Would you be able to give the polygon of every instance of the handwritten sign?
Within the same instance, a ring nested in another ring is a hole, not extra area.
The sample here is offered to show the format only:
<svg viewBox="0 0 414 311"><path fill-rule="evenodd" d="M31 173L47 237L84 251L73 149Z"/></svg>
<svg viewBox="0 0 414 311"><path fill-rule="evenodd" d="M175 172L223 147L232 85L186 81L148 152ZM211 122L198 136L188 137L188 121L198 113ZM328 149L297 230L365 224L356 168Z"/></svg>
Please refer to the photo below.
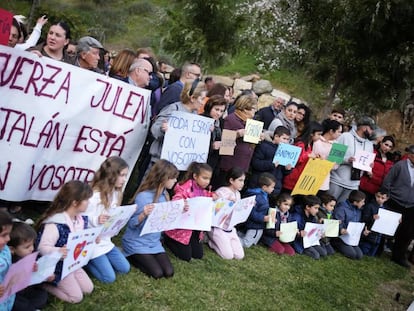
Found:
<svg viewBox="0 0 414 311"><path fill-rule="evenodd" d="M285 166L289 164L294 168L296 164L302 151L303 150L299 147L293 145L282 143L280 144L279 144L274 156L273 161L273 163L278 162L279 165L281 165Z"/></svg>
<svg viewBox="0 0 414 311"><path fill-rule="evenodd" d="M227 155L231 156L234 155L234 150L236 145L237 131L229 130L227 129L223 129L222 134L221 143L219 151L219 155Z"/></svg>
<svg viewBox="0 0 414 311"><path fill-rule="evenodd" d="M76 232L70 232L68 237L67 244L68 253L66 257L63 262L62 275L61 277L62 279L70 273L73 272L87 264L93 252L93 249L96 245L95 241L101 232L103 227L98 227L96 228L91 228Z"/></svg>
<svg viewBox="0 0 414 311"><path fill-rule="evenodd" d="M0 302L2 302L8 298L8 297L25 288L30 284L31 276L38 251L31 254L24 257L12 265L10 267L2 283L4 287L4 293L0 298Z"/></svg>
<svg viewBox="0 0 414 311"><path fill-rule="evenodd" d="M252 209L256 203L256 196L252 196L241 199L234 204L234 208L232 213L231 216L229 224L227 227L223 227L225 230L233 228L236 225L240 223L245 222L250 214Z"/></svg>
<svg viewBox="0 0 414 311"><path fill-rule="evenodd" d="M260 136L262 132L264 124L262 121L259 121L251 119L247 119L245 128L245 132L243 137L243 141L251 143L258 144L260 140Z"/></svg>
<svg viewBox="0 0 414 311"><path fill-rule="evenodd" d="M168 129L165 135L161 155L161 159L165 159L175 164L179 170L186 170L189 164L194 161L202 163L206 163L207 161L210 143L210 139L211 133L210 129L213 124L213 119L190 113L179 111L174 111L168 119Z"/></svg>
<svg viewBox="0 0 414 311"><path fill-rule="evenodd" d="M281 222L280 227L281 235L279 236L279 240L284 243L289 243L294 241L298 232L298 228L297 223L296 221L292 221L294 222L282 223Z"/></svg>
<svg viewBox="0 0 414 311"><path fill-rule="evenodd" d="M1 8L0 9L0 45L8 45L8 42L11 28L13 20L13 15L12 13Z"/></svg>
<svg viewBox="0 0 414 311"><path fill-rule="evenodd" d="M363 171L372 172L372 168L370 165L374 162L375 158L375 153L362 150L357 150L355 154L355 159L352 163L352 166Z"/></svg>
<svg viewBox="0 0 414 311"><path fill-rule="evenodd" d="M339 233L339 220L333 219L324 219L323 225L324 225L325 236L328 237L338 237Z"/></svg>
<svg viewBox="0 0 414 311"><path fill-rule="evenodd" d="M134 166L145 140L148 129L150 113L149 103L150 91L74 66L45 57L40 58L34 54L0 45L0 149L2 153L0 160L0 199L15 201L32 200L51 201L57 191L65 182L75 179L87 182L91 182L95 171L106 158L112 156L120 156L127 162L130 168Z"/></svg>
<svg viewBox="0 0 414 311"><path fill-rule="evenodd" d="M108 210L109 218L103 225L103 229L101 233L101 237L112 237L118 235L121 229L126 225L130 218L136 210L136 203L131 205L123 206L112 208Z"/></svg>
<svg viewBox="0 0 414 311"><path fill-rule="evenodd" d="M48 254L44 255L37 260L37 271L32 272L31 278L30 285L38 284L44 281L49 277L53 275L55 270L56 265L59 261L61 259L62 255L59 251L55 251L55 252Z"/></svg>
<svg viewBox="0 0 414 311"><path fill-rule="evenodd" d="M326 160L318 159L310 159L307 163L296 184L292 192L292 195L298 194L311 195L316 195L322 184L332 168L334 163Z"/></svg>
<svg viewBox="0 0 414 311"><path fill-rule="evenodd" d="M395 236L394 235L400 222L402 215L398 213L384 209L385 208L381 208L378 210L378 214L379 218L375 220L375 221L371 229L373 231L391 236Z"/></svg>
<svg viewBox="0 0 414 311"><path fill-rule="evenodd" d="M333 143L329 154L327 158L328 161L334 162L338 164L340 164L343 162L348 146L341 144L337 143Z"/></svg>

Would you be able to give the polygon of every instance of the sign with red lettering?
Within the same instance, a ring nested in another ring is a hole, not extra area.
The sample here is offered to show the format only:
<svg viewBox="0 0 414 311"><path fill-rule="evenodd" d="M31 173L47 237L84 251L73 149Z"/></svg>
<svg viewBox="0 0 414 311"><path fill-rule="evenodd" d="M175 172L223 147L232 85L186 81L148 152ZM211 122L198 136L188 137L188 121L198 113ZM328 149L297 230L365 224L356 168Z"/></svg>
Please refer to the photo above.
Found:
<svg viewBox="0 0 414 311"><path fill-rule="evenodd" d="M12 13L1 8L0 9L0 45L8 45L8 43L11 27L12 25L13 15Z"/></svg>
<svg viewBox="0 0 414 311"><path fill-rule="evenodd" d="M52 200L56 192L65 182L75 179L88 182L92 180L95 171L104 159L111 156L119 156L126 160L130 167L134 166L145 140L148 129L150 112L149 103L150 91L74 66L45 57L40 58L33 53L21 51L0 45L0 198L13 201L32 200Z"/></svg>

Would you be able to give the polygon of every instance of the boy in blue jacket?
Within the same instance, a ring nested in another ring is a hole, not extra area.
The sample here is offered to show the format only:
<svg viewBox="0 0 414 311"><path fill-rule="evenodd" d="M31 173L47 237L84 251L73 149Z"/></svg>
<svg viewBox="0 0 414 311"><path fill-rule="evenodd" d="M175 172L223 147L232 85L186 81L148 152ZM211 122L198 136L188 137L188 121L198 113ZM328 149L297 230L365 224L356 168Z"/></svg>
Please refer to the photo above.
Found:
<svg viewBox="0 0 414 311"><path fill-rule="evenodd" d="M293 243L293 247L297 253L302 254L302 253L314 259L318 259L321 257L327 257L327 251L323 245L314 245L304 249L303 241L303 237L308 233L304 230L307 222L318 223L317 214L321 203L320 199L316 196L312 195L308 195L303 197L302 201L302 205L296 205L294 213L291 216L291 221L297 221L299 231L297 237Z"/></svg>
<svg viewBox="0 0 414 311"><path fill-rule="evenodd" d="M247 189L246 196L256 195L256 203L251 212L245 224L246 232L244 233L239 232L239 237L243 246L247 248L258 243L262 235L265 228L265 224L270 220L275 221L275 219L270 219L269 212L269 200L268 198L269 194L273 192L276 182L275 178L272 174L268 173L264 173L259 176L258 183L259 188Z"/></svg>

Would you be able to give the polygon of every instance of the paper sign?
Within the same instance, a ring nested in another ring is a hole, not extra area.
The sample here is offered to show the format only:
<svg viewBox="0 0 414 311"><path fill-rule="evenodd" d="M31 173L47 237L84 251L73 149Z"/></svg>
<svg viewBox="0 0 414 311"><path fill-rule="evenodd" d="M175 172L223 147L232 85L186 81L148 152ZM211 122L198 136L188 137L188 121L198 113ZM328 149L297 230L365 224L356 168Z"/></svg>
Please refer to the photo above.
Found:
<svg viewBox="0 0 414 311"><path fill-rule="evenodd" d="M276 224L275 219L276 221L276 208L269 208L268 212L269 220L266 224L266 229L274 229Z"/></svg>
<svg viewBox="0 0 414 311"><path fill-rule="evenodd" d="M281 165L285 166L289 164L294 168L296 164L302 151L303 150L299 147L293 145L282 143L278 145L278 146L273 159L272 163L278 162L279 165Z"/></svg>
<svg viewBox="0 0 414 311"><path fill-rule="evenodd" d="M264 124L262 121L258 121L253 119L247 119L245 128L245 132L243 137L243 141L249 143L258 144L260 140L260 136L262 132Z"/></svg>
<svg viewBox="0 0 414 311"><path fill-rule="evenodd" d="M319 241L323 235L324 231L323 228L323 224L312 223L310 222L306 222L304 230L306 233L304 237L303 238L303 244L304 248L308 248L315 245L320 245Z"/></svg>
<svg viewBox="0 0 414 311"><path fill-rule="evenodd" d="M108 210L108 213L110 217L103 225L103 229L101 233L101 237L112 237L118 235L121 229L126 225L130 218L136 210L137 207L136 204L115 207Z"/></svg>
<svg viewBox="0 0 414 311"><path fill-rule="evenodd" d="M205 231L211 231L212 222L213 204L212 198L208 197L194 197L186 200L189 207L189 211L182 213L178 228L181 229L187 229Z"/></svg>
<svg viewBox="0 0 414 311"><path fill-rule="evenodd" d="M294 222L282 223L281 222L280 227L281 235L279 236L279 240L284 243L286 243L293 242L295 239L298 232L298 228L297 223L296 221L292 221Z"/></svg>
<svg viewBox="0 0 414 311"><path fill-rule="evenodd" d="M338 237L339 233L339 220L333 219L324 219L323 222L325 234L326 237Z"/></svg>
<svg viewBox="0 0 414 311"><path fill-rule="evenodd" d="M45 255L39 258L36 263L37 263L37 271L33 272L31 276L30 286L31 285L38 284L43 282L49 277L53 275L55 270L56 265L59 261L61 259L62 255L59 251L55 251L55 252L48 254Z"/></svg>
<svg viewBox="0 0 414 311"><path fill-rule="evenodd" d="M375 220L374 224L371 228L371 230L376 232L391 236L394 236L395 232L396 231L401 219L402 215L399 213L387 210L383 208L379 208L378 213L379 218Z"/></svg>
<svg viewBox="0 0 414 311"><path fill-rule="evenodd" d="M186 170L189 164L194 161L201 163L206 163L207 161L210 145L211 128L213 125L214 119L191 113L180 111L175 111L168 117L168 130L166 131L163 143L161 155L161 159L165 159L176 165L175 166L181 171Z"/></svg>
<svg viewBox="0 0 414 311"><path fill-rule="evenodd" d="M9 38L12 24L13 20L13 15L12 13L1 8L0 9L0 44L3 45L8 45Z"/></svg>
<svg viewBox="0 0 414 311"><path fill-rule="evenodd" d="M250 214L252 209L254 206L256 202L256 195L248 197L238 200L234 206L233 212L231 217L230 222L228 227L223 229L229 229L240 223L245 222Z"/></svg>
<svg viewBox="0 0 414 311"><path fill-rule="evenodd" d="M318 159L309 159L296 184L291 194L294 195L298 194L309 195L316 195L322 184L334 165L334 163L326 160Z"/></svg>
<svg viewBox="0 0 414 311"><path fill-rule="evenodd" d="M74 232L70 232L68 236L67 244L67 248L68 252L66 257L63 262L62 274L61 278L63 278L70 273L73 272L87 264L93 252L93 250L96 244L95 241L101 232L103 227L97 227L95 228L91 228L80 231Z"/></svg>
<svg viewBox="0 0 414 311"><path fill-rule="evenodd" d="M231 156L234 155L234 149L236 145L237 131L229 130L227 129L223 129L222 133L220 149L219 150L219 155L227 155Z"/></svg>
<svg viewBox="0 0 414 311"><path fill-rule="evenodd" d="M338 164L342 164L343 161L345 156L346 151L348 147L348 146L341 144L337 143L333 143L329 154L327 158L328 161L334 162Z"/></svg>
<svg viewBox="0 0 414 311"><path fill-rule="evenodd" d="M338 236L343 240L345 244L352 246L358 246L362 231L364 229L365 223L354 222L350 222L349 221L347 229L346 227L347 233L347 234Z"/></svg>
<svg viewBox="0 0 414 311"><path fill-rule="evenodd" d="M355 154L355 160L352 162L352 166L363 171L372 172L371 164L374 163L375 157L375 153L362 150L358 150Z"/></svg>
<svg viewBox="0 0 414 311"><path fill-rule="evenodd" d="M15 263L11 265L1 285L4 287L4 293L0 298L0 302L2 302L15 293L25 288L29 285L32 273L38 252L35 252L31 254L24 257Z"/></svg>

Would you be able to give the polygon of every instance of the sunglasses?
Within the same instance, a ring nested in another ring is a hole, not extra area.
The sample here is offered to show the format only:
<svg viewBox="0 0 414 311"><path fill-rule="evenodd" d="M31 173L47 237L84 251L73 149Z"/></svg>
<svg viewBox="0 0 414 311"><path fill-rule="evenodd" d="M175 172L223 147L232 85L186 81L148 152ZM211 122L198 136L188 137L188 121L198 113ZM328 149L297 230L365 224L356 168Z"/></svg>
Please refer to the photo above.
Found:
<svg viewBox="0 0 414 311"><path fill-rule="evenodd" d="M199 79L195 79L192 84L189 94L189 96L192 96L197 86L200 81Z"/></svg>

